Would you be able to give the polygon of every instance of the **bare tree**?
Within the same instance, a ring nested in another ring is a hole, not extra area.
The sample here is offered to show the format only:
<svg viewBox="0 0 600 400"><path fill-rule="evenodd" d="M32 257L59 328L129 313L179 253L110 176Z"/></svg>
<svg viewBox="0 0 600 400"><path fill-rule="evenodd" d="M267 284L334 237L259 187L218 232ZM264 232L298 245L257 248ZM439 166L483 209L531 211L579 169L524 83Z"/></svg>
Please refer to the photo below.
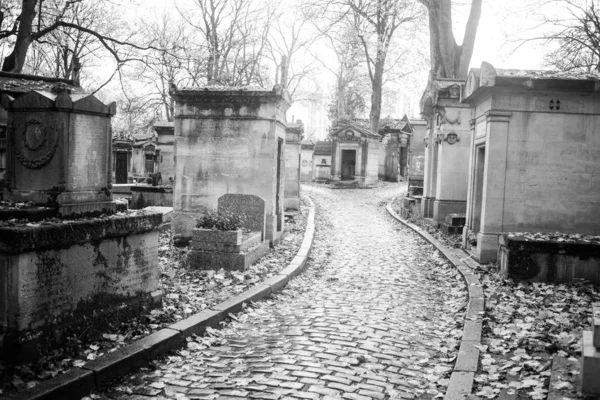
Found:
<svg viewBox="0 0 600 400"><path fill-rule="evenodd" d="M547 28L544 34L521 40L521 44L533 41L541 42L544 46L555 45L556 47L545 56L545 64L563 71L573 71L600 72L600 0L590 0L585 2L574 0L556 0L552 3L557 8L556 16L542 15L540 25ZM543 7L548 1L544 0L531 3L528 7Z"/></svg>
<svg viewBox="0 0 600 400"><path fill-rule="evenodd" d="M71 18L79 5L92 3L92 0L20 0L20 13L13 12L9 13L0 8L0 41L12 43L10 53L5 57L2 66L2 71L21 72L25 66L27 55L32 43L42 41L58 29L69 29L79 31L92 37L110 53L119 65L129 60L127 55L132 47L142 50L148 49L149 46L136 44L132 34L122 38L112 37L113 32L105 32L81 25ZM125 54L121 51L121 47L127 47ZM106 0L97 0L102 4ZM16 10L19 7L13 2Z"/></svg>
<svg viewBox="0 0 600 400"><path fill-rule="evenodd" d="M186 10L178 9L181 15L202 37L207 52L206 75L207 84L226 84L236 86L262 83L262 61L265 56L269 32L276 10L270 3L263 3L250 0L194 0L196 10Z"/></svg>
<svg viewBox="0 0 600 400"><path fill-rule="evenodd" d="M322 15L321 19L328 21L323 31L337 25L351 23L356 32L362 46L362 50L372 88L370 106L370 130L378 132L381 111L382 89L388 53L392 40L399 29L403 27L403 33L414 31L417 24L424 16L424 11L415 0L315 0L312 5L313 15Z"/></svg>
<svg viewBox="0 0 600 400"><path fill-rule="evenodd" d="M458 45L453 32L452 15L452 0L418 0L427 8L429 15L430 45L431 71L434 76L440 78L466 79L467 74L473 51L482 7L482 0L472 0L470 11L466 26L462 45Z"/></svg>

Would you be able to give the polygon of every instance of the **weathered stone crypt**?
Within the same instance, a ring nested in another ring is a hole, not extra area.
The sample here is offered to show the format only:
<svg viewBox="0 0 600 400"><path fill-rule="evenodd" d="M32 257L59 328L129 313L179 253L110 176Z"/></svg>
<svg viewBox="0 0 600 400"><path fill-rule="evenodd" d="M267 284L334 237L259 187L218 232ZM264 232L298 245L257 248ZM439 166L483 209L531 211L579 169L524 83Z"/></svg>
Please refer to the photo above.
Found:
<svg viewBox="0 0 600 400"><path fill-rule="evenodd" d="M445 79L436 79L430 81L421 101L421 114L427 122L423 196L421 204L421 212L424 218L430 219L436 226L444 222L447 215L455 213L464 213L466 209L468 173L468 160L470 137L470 128L469 124L471 111L469 105L460 103L461 81Z"/></svg>
<svg viewBox="0 0 600 400"><path fill-rule="evenodd" d="M271 90L247 90L194 88L174 89L171 94L175 101L175 176L172 225L174 237L191 238L197 216L208 210L216 210L219 198L228 193L260 196L266 204L266 225L264 231L264 238L272 243L283 233L284 223L285 143L286 135L285 113L290 103L289 94L278 85Z"/></svg>
<svg viewBox="0 0 600 400"><path fill-rule="evenodd" d="M378 180L379 156L379 143L380 135L374 133L363 127L344 119L339 119L332 129L330 136L332 143L332 153L331 176L332 184L336 186L348 184L366 187L376 184Z"/></svg>
<svg viewBox="0 0 600 400"><path fill-rule="evenodd" d="M500 236L509 232L559 232L600 235L600 132L600 103L599 82L588 75L558 74L547 71L497 70L485 62L480 69L471 69L464 91L464 103L472 106L473 114L467 218L462 244L481 262L496 261Z"/></svg>

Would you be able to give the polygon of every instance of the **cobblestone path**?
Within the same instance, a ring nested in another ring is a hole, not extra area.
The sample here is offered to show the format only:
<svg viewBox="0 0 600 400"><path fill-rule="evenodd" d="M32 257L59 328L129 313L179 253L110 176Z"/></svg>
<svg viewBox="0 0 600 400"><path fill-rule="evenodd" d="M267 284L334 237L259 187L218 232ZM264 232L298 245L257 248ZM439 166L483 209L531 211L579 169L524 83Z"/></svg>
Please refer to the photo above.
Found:
<svg viewBox="0 0 600 400"><path fill-rule="evenodd" d="M155 363L153 367L132 375L102 394L101 398L132 399L167 398L214 399L315 399L322 398L369 399L432 398L445 392L462 328L462 308L466 302L466 290L456 271L437 255L433 247L389 217L383 204L399 191L399 185L386 184L374 190L334 190L317 186L303 187L317 205L316 225L317 231L308 271L294 280L277 296L248 308L220 330L210 331L208 336L189 341L188 348Z"/></svg>

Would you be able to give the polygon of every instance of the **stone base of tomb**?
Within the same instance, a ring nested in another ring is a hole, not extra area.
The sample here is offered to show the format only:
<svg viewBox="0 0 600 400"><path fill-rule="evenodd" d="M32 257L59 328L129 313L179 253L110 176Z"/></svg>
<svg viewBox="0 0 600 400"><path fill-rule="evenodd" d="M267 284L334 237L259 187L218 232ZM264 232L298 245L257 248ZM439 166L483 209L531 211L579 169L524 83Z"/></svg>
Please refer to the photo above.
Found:
<svg viewBox="0 0 600 400"><path fill-rule="evenodd" d="M196 269L209 270L219 270L219 269L244 271L252 264L269 251L270 247L268 241L261 241L261 232L253 232L243 235L241 230L235 231L221 231L206 229L194 229L191 243L193 250L189 253L188 260L189 266Z"/></svg>
<svg viewBox="0 0 600 400"><path fill-rule="evenodd" d="M499 257L501 270L504 276L522 280L558 283L566 283L578 279L583 279L595 284L600 284L600 242L553 240L533 240L525 237L501 235Z"/></svg>
<svg viewBox="0 0 600 400"><path fill-rule="evenodd" d="M466 220L466 214L453 213L447 215L444 222L440 223L440 230L447 234L462 234L463 230Z"/></svg>
<svg viewBox="0 0 600 400"><path fill-rule="evenodd" d="M465 247L469 252L470 255L480 263L489 263L498 261L499 257L499 234L491 233L493 234L483 233L476 233L464 229L467 227L463 227L463 244L465 241L465 237L474 237L476 238L471 245Z"/></svg>
<svg viewBox="0 0 600 400"><path fill-rule="evenodd" d="M0 228L0 300L0 328L3 335L0 351L4 359L13 362L27 361L37 356L35 349L61 346L66 337L96 331L108 322L116 323L123 318L160 305L158 258L158 227L162 220L162 214L144 214L75 220L63 223L26 224Z"/></svg>
<svg viewBox="0 0 600 400"><path fill-rule="evenodd" d="M405 219L412 218L420 215L421 209L421 196L407 196L402 199L400 213L401 217Z"/></svg>
<svg viewBox="0 0 600 400"><path fill-rule="evenodd" d="M130 188L132 197L131 202L131 209L142 209L150 206L169 207L173 206L173 187L157 186L131 186Z"/></svg>
<svg viewBox="0 0 600 400"><path fill-rule="evenodd" d="M429 197L422 197L421 202L421 215L425 218L432 218L433 216L433 207L435 200L435 198Z"/></svg>
<svg viewBox="0 0 600 400"><path fill-rule="evenodd" d="M300 201L299 197L294 197L292 198L284 198L284 209L299 210L300 208Z"/></svg>
<svg viewBox="0 0 600 400"><path fill-rule="evenodd" d="M581 393L588 396L600 396L600 381L598 378L600 375L600 349L596 348L593 343L593 331L583 331L582 343L581 370Z"/></svg>
<svg viewBox="0 0 600 400"><path fill-rule="evenodd" d="M439 223L444 223L447 215L452 214L462 214L466 213L466 201L450 200L445 200L435 199L433 202L433 219Z"/></svg>

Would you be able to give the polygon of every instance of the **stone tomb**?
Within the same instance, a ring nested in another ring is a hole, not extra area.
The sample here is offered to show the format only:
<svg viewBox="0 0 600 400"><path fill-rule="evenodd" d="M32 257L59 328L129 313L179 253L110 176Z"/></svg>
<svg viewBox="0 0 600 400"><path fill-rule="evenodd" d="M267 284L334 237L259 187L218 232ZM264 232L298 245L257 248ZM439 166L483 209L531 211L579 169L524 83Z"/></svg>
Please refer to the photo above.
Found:
<svg viewBox="0 0 600 400"><path fill-rule="evenodd" d="M466 209L468 175L469 169L468 159L469 154L471 109L467 104L462 104L460 100L461 86L465 81L444 79L434 79L429 81L428 86L421 100L421 115L427 122L427 132L425 142L424 186L421 207L422 216L435 227L444 222L447 215L454 213L465 213Z"/></svg>
<svg viewBox="0 0 600 400"><path fill-rule="evenodd" d="M115 216L98 219L48 223L41 225L33 224L0 228L0 287L3 295L0 299L0 328L4 334L0 346L3 357L23 361L36 357L35 351L37 344L43 348L60 344L64 334L68 332L82 332L106 319L111 314L116 313L122 318L130 312L137 313L143 307L160 305L158 258L158 227L163 219L159 213L133 216Z"/></svg>
<svg viewBox="0 0 600 400"><path fill-rule="evenodd" d="M114 211L116 207L111 194L111 140L110 117L115 114L116 104L105 105L93 96L81 94L73 94L59 86L51 91L32 91L14 100L5 94L2 99L3 105L9 112L7 143L7 168L5 176L4 199L17 202L30 201L43 206L56 206L59 214L64 216L89 212Z"/></svg>
<svg viewBox="0 0 600 400"><path fill-rule="evenodd" d="M378 181L379 159L379 143L380 135L376 134L361 126L347 119L340 119L332 126L330 135L332 144L331 179L334 187L350 186L369 187L375 185Z"/></svg>
<svg viewBox="0 0 600 400"><path fill-rule="evenodd" d="M300 206L300 184L301 140L304 129L301 119L296 123L288 123L286 130L285 157L285 189L284 208L295 210L299 210Z"/></svg>
<svg viewBox="0 0 600 400"><path fill-rule="evenodd" d="M218 212L242 217L244 231L219 231L207 229L193 229L192 248L188 261L193 268L208 269L244 270L269 251L269 242L264 240L266 213L265 201L258 196L252 195L226 194L218 199Z"/></svg>
<svg viewBox="0 0 600 400"><path fill-rule="evenodd" d="M47 92L35 91L23 95L15 100L3 95L3 105L8 111L8 155L5 200L34 202L40 206L13 215L26 220L0 229L0 354L11 361L26 361L37 356L36 350L60 345L66 334L82 334L100 329L102 324L116 317L125 318L130 313L139 314L140 310L160 304L158 260L158 228L163 216L156 213L147 213L77 218L90 211L96 214L114 211L117 205L111 199L110 120L115 110L114 104L108 107L92 96L71 93L60 85ZM31 222L55 216L69 216L67 221L50 220L40 224ZM13 207L0 208L3 219L12 213ZM35 210L43 210L43 217Z"/></svg>
<svg viewBox="0 0 600 400"><path fill-rule="evenodd" d="M583 335L581 345L582 350L581 371L581 394L588 396L600 396L600 381L598 378L600 375L600 303L592 303L592 331L583 331Z"/></svg>
<svg viewBox="0 0 600 400"><path fill-rule="evenodd" d="M285 133L285 113L290 103L289 94L278 85L271 90L257 90L206 88L174 89L171 94L175 101L175 163L174 206L172 225L175 237L183 239L191 237L196 218L205 211L217 209L217 200L224 194L254 194L264 198L266 207L265 239L271 242L278 240L284 231Z"/></svg>
<svg viewBox="0 0 600 400"><path fill-rule="evenodd" d="M509 232L561 232L571 234L600 235L600 130L600 80L590 79L589 75L560 75L547 71L496 70L491 64L483 63L481 67L470 71L463 95L465 103L473 108L473 121L471 133L469 186L467 218L462 244L481 262L495 261L498 255L499 237Z"/></svg>

